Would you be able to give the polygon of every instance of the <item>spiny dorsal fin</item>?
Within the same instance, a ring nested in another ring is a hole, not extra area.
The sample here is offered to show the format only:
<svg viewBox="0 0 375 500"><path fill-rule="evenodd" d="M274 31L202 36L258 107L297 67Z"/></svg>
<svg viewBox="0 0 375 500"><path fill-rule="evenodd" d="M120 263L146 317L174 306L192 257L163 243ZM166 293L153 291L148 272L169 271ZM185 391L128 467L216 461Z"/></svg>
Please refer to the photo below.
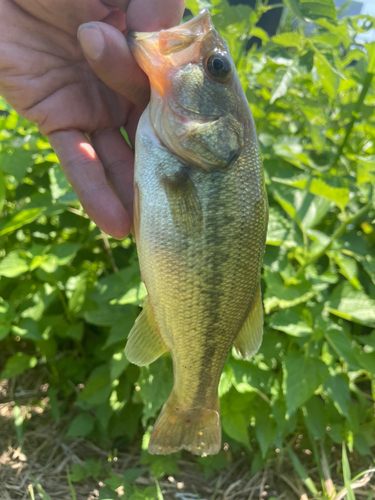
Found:
<svg viewBox="0 0 375 500"><path fill-rule="evenodd" d="M237 337L234 342L234 345L237 351L242 355L243 359L250 359L258 350L261 344L263 332L263 306L261 296L261 290L259 285L250 311Z"/></svg>
<svg viewBox="0 0 375 500"><path fill-rule="evenodd" d="M137 318L133 327L130 332L125 350L125 355L130 362L139 366L144 366L149 364L156 360L160 355L167 351L167 350L157 330L156 323L153 315L152 310L147 298L144 300L144 308Z"/></svg>

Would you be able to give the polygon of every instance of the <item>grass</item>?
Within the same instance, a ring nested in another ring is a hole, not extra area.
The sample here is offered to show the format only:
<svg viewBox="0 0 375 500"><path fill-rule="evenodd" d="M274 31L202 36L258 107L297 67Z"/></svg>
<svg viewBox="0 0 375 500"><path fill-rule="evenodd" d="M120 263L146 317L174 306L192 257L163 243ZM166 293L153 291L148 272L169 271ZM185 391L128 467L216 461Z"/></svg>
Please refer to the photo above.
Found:
<svg viewBox="0 0 375 500"><path fill-rule="evenodd" d="M5 402L0 405L0 468L1 500L97 500L107 477L122 478L125 471L139 467L141 458L139 449L118 451L115 461L109 452L100 449L85 439L64 440L68 416L59 425L52 421L50 412L42 409L48 405L45 387L38 386L40 379L29 380L26 376L20 376L12 394L28 394L23 398L17 398L17 404L7 398L7 387L2 383L2 395ZM308 454L297 446L286 445L287 452L282 456L275 454L275 458L268 462L265 469L252 475L250 471L250 461L246 455L233 455L230 465L208 476L207 469L198 470L196 464L187 453L177 460L180 473L160 477L158 481L147 469L136 479L132 486L137 492L137 500L149 498L172 500L185 498L211 500L306 500L310 499L335 500L375 500L375 486L372 479L375 472L362 457L348 453L346 448L326 451L323 442L315 448ZM77 481L73 471L78 467L85 468L86 463L99 464L98 472ZM115 489L125 500L124 484ZM355 476L353 470L363 470ZM22 437L19 431L22 420ZM38 388L32 392L31 385Z"/></svg>

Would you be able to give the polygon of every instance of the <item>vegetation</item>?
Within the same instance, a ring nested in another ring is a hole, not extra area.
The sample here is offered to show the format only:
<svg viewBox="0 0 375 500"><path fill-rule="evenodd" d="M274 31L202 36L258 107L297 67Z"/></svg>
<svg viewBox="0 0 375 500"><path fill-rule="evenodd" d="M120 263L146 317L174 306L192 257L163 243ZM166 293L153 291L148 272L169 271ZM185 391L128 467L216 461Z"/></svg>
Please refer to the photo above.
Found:
<svg viewBox="0 0 375 500"><path fill-rule="evenodd" d="M219 387L225 448L218 457L197 459L197 467L208 475L230 463L239 453L245 452L252 474L262 469L269 459L282 456L291 460L311 498L356 498L348 460L352 453L363 456L362 466L373 463L375 441L375 232L374 228L375 130L375 43L363 43L361 35L375 26L375 19L368 16L339 18L332 0L286 0L282 28L272 39L254 24L268 7L259 4L255 11L243 5L229 7L225 0L188 0L187 6L195 15L202 6L210 7L214 23L229 44L257 126L264 162L270 211L262 287L265 312L265 331L262 347L252 361L244 362L233 351L228 357ZM67 426L66 437L84 437L107 449L123 449L132 444L143 448L142 461L157 478L177 471L176 458L150 457L145 451L151 427L172 386L172 365L167 354L143 369L129 364L124 354L125 341L147 291L140 280L135 243L130 236L121 242L105 236L86 216L59 167L58 160L43 135L0 100L0 213L0 350L3 361L1 379L13 379L27 370L42 371L48 390L51 417ZM163 498L158 486L142 494L129 485L143 469L132 470L125 479L113 475L107 482L105 495L125 483L126 498ZM341 472L346 490L340 495L326 479L332 446L342 450L342 462L334 466ZM312 481L301 462L304 449L315 463L323 484ZM74 498L73 483L87 476L87 469L77 467L68 475ZM260 37L264 46L245 52L249 35ZM21 440L23 422L19 411L14 412Z"/></svg>

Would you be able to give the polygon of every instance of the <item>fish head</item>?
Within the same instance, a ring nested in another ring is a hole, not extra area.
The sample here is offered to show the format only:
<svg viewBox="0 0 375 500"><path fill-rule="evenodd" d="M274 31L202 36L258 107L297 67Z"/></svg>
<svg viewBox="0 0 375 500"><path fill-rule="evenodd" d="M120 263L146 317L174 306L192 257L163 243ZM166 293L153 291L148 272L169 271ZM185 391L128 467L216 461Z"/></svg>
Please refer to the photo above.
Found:
<svg viewBox="0 0 375 500"><path fill-rule="evenodd" d="M179 26L158 32L148 33L129 33L128 38L130 46L136 60L149 78L151 87L150 119L159 140L184 162L205 171L229 167L238 156L244 144L244 123L249 115L249 108L238 78L233 60L226 43L213 26L208 10L204 9L198 16Z"/></svg>

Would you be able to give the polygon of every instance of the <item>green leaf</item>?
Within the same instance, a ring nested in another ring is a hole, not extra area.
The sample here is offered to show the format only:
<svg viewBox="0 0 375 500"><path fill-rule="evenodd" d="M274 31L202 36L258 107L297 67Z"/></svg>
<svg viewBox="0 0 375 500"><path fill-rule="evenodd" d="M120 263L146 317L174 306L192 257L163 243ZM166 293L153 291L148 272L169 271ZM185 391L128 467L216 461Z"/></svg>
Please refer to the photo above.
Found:
<svg viewBox="0 0 375 500"><path fill-rule="evenodd" d="M324 387L339 413L349 418L350 391L349 388L349 380L347 376L343 374L335 374L337 375L327 377L329 378L324 382Z"/></svg>
<svg viewBox="0 0 375 500"><path fill-rule="evenodd" d="M328 96L332 99L336 97L338 90L340 82L340 78L339 76L322 53L316 51L314 57L314 65L322 83L324 89Z"/></svg>
<svg viewBox="0 0 375 500"><path fill-rule="evenodd" d="M363 368L370 373L375 376L375 352L368 352L356 351L356 358L361 367Z"/></svg>
<svg viewBox="0 0 375 500"><path fill-rule="evenodd" d="M349 196L350 192L349 188L337 187L330 185L322 179L302 176L286 179L272 177L272 181L295 187L302 190L307 189L313 194L321 197L336 204L339 208L344 208L349 201L350 197Z"/></svg>
<svg viewBox="0 0 375 500"><path fill-rule="evenodd" d="M233 382L237 391L233 393L238 396L237 392L243 395L239 399L235 398L234 402L231 401L231 408L239 410L243 410L243 407L237 407L236 404L245 401L243 394L250 392L262 392L267 385L270 374L268 371L261 370L256 366L248 362L241 360L231 360L230 365L234 374L234 380ZM230 396L231 391L229 393Z"/></svg>
<svg viewBox="0 0 375 500"><path fill-rule="evenodd" d="M30 318L23 318L17 325L12 327L12 331L14 335L18 335L22 338L36 341L37 340L41 340L41 334L38 325L35 321Z"/></svg>
<svg viewBox="0 0 375 500"><path fill-rule="evenodd" d="M140 305L144 299L147 295L147 291L144 283L141 281L133 287L128 290L124 295L113 303L120 304L125 304Z"/></svg>
<svg viewBox="0 0 375 500"><path fill-rule="evenodd" d="M356 155L357 165L357 180L358 184L369 183L375 184L375 157L374 155L366 157Z"/></svg>
<svg viewBox="0 0 375 500"><path fill-rule="evenodd" d="M209 8L212 6L210 1L198 0L186 0L185 4L186 8L190 10L194 16L198 14L204 7Z"/></svg>
<svg viewBox="0 0 375 500"><path fill-rule="evenodd" d="M223 371L221 375L219 384L218 393L220 398L229 391L233 384L234 380L234 375L232 369L229 364L226 363L224 367Z"/></svg>
<svg viewBox="0 0 375 500"><path fill-rule="evenodd" d="M331 257L332 257L335 262L338 266L341 272L346 278L357 290L361 290L361 285L358 279L358 269L356 261L352 258L344 256L341 252L335 251L330 251L326 253Z"/></svg>
<svg viewBox="0 0 375 500"><path fill-rule="evenodd" d="M324 403L321 398L316 396L312 396L304 405L303 411L305 424L309 432L313 438L323 439L325 434L328 423L328 418L326 410Z"/></svg>
<svg viewBox="0 0 375 500"><path fill-rule="evenodd" d="M49 171L50 184L51 194L53 199L61 201L60 199L71 189L70 185L64 173L60 167L56 167L54 168L50 168Z"/></svg>
<svg viewBox="0 0 375 500"><path fill-rule="evenodd" d="M29 166L33 161L31 157L31 153L29 151L21 150L15 150L11 155L6 152L0 152L0 163L3 173L14 176L18 182L17 181L17 185L25 176ZM16 118L18 118L16 114Z"/></svg>
<svg viewBox="0 0 375 500"><path fill-rule="evenodd" d="M296 16L304 20L310 20L318 19L324 17L331 19L337 19L337 14L334 2L333 0L284 0L284 2L292 11Z"/></svg>
<svg viewBox="0 0 375 500"><path fill-rule="evenodd" d="M287 32L285 33L281 33L276 35L272 37L272 42L285 47L294 47L300 49L302 49L304 44L305 39L299 33L293 32Z"/></svg>
<svg viewBox="0 0 375 500"><path fill-rule="evenodd" d="M357 362L356 351L354 347L353 342L347 335L342 328L338 325L332 323L328 325L326 323L325 333L325 337L330 345L337 355L339 357L348 364L351 370L357 370L361 369L361 365Z"/></svg>
<svg viewBox="0 0 375 500"><path fill-rule="evenodd" d="M365 45L369 58L369 62L367 70L367 72L371 74L375 74L375 42L371 42L366 44Z"/></svg>
<svg viewBox="0 0 375 500"><path fill-rule="evenodd" d="M94 369L90 376L88 381L83 390L80 394L77 400L79 403L84 402L91 406L95 406L99 405L108 400L112 390L113 384L110 377L110 373L109 368L105 364Z"/></svg>
<svg viewBox="0 0 375 500"><path fill-rule="evenodd" d="M265 272L265 277L267 288L264 297L264 306L267 314L272 310L277 307L284 309L303 303L307 301L315 295L311 283L305 281L295 284L286 284L281 277L279 273L273 273L267 270Z"/></svg>
<svg viewBox="0 0 375 500"><path fill-rule="evenodd" d="M268 224L267 239L266 244L271 245L280 246L281 244L288 247L294 247L298 245L293 237L295 235L293 231L291 222L282 215L278 209L277 211L274 207L270 207L269 212L269 219Z"/></svg>
<svg viewBox="0 0 375 500"><path fill-rule="evenodd" d="M355 289L350 283L346 282L337 286L330 295L327 309L330 313L342 318L364 325L375 327L375 300L371 299L364 291Z"/></svg>
<svg viewBox="0 0 375 500"><path fill-rule="evenodd" d="M328 212L330 205L329 201L317 196L313 196L310 192L295 190L292 194L290 191L277 189L274 193L275 199L297 224L297 225L303 229L312 228L318 224Z"/></svg>
<svg viewBox="0 0 375 500"><path fill-rule="evenodd" d="M150 467L150 471L154 476L156 478L160 478L166 475L174 475L179 474L179 469L177 464L174 458L169 456L165 456L163 457L158 457L153 462Z"/></svg>
<svg viewBox="0 0 375 500"><path fill-rule="evenodd" d="M244 413L245 412L232 411L226 414L224 412L222 415L222 423L223 431L231 438L244 445L249 449L251 449L248 430L249 422Z"/></svg>
<svg viewBox="0 0 375 500"><path fill-rule="evenodd" d="M129 289L140 282L140 274L138 262L136 262L118 272L101 279L96 283L94 291L89 297L96 302L100 303L121 297Z"/></svg>
<svg viewBox="0 0 375 500"><path fill-rule="evenodd" d="M265 458L268 450L273 442L276 436L277 432L277 427L276 423L274 419L271 415L263 415L262 417L256 420L256 424L255 429L257 440L259 444L262 453L262 457Z"/></svg>
<svg viewBox="0 0 375 500"><path fill-rule="evenodd" d="M110 363L110 377L111 381L112 381L119 378L120 376L130 364L125 355L125 354L124 350L120 352L114 354Z"/></svg>
<svg viewBox="0 0 375 500"><path fill-rule="evenodd" d="M48 253L57 257L60 266L64 266L68 264L76 255L78 251L82 245L78 243L62 243L58 244L54 244L49 248Z"/></svg>
<svg viewBox="0 0 375 500"><path fill-rule="evenodd" d="M311 160L304 150L299 137L281 135L276 138L273 138L273 142L272 147L274 151L275 155L283 159L293 165L299 168L304 168L305 165L312 166Z"/></svg>
<svg viewBox="0 0 375 500"><path fill-rule="evenodd" d="M173 385L173 380L171 359L165 356L162 356L150 365L142 368L137 384L139 388L138 390L139 394L145 405L143 411L142 421L144 425L147 423L148 419L155 416L170 395Z"/></svg>
<svg viewBox="0 0 375 500"><path fill-rule="evenodd" d="M22 211L18 213L9 221L4 225L0 231L0 236L3 236L7 234L11 233L17 229L31 223L32 222L40 217L46 209L45 207L41 208L36 208Z"/></svg>
<svg viewBox="0 0 375 500"><path fill-rule="evenodd" d="M298 408L308 400L325 380L328 376L328 369L326 365L319 360L301 355L295 352L285 356L283 366L284 375L283 384L283 391L285 395L287 408L287 414L290 415Z"/></svg>
<svg viewBox="0 0 375 500"><path fill-rule="evenodd" d="M128 316L123 316L121 322L111 327L110 333L103 347L106 348L111 346L119 342L124 342L127 338L131 330L134 325L135 319L135 315L130 315Z"/></svg>
<svg viewBox="0 0 375 500"><path fill-rule="evenodd" d="M84 333L84 323L82 322L78 322L68 327L65 333L66 337L72 338L78 342L80 342L81 341Z"/></svg>
<svg viewBox="0 0 375 500"><path fill-rule="evenodd" d="M0 265L0 276L5 276L9 278L13 278L18 276L28 271L30 266L30 260L25 258L20 255L21 253L17 251L13 251L8 254L1 260Z"/></svg>
<svg viewBox="0 0 375 500"><path fill-rule="evenodd" d="M137 479L143 474L144 474L146 469L138 467L139 468L130 468L125 471L123 475L124 481L126 483L133 483Z"/></svg>
<svg viewBox="0 0 375 500"><path fill-rule="evenodd" d="M114 305L112 306L105 303L101 303L98 309L91 311L87 311L84 313L84 317L87 322L94 325L101 326L121 325L125 321L129 320L130 317L134 317L134 321L136 317L134 309L126 305Z"/></svg>
<svg viewBox="0 0 375 500"><path fill-rule="evenodd" d="M94 428L94 424L95 420L93 416L88 413L81 413L73 419L69 426L68 430L65 437L70 437L74 438L79 437L83 437L87 436L91 433Z"/></svg>
<svg viewBox="0 0 375 500"><path fill-rule="evenodd" d="M14 307L11 303L4 301L0 296L0 340L3 340L9 333L11 329L11 322L16 318Z"/></svg>
<svg viewBox="0 0 375 500"><path fill-rule="evenodd" d="M75 284L75 287L71 296L68 303L69 310L74 314L77 314L81 310L83 305L85 301L87 285L87 278L88 276L85 270L78 278Z"/></svg>
<svg viewBox="0 0 375 500"><path fill-rule="evenodd" d="M1 168L0 169L0 213L2 212L5 200L6 191L4 179L3 174Z"/></svg>
<svg viewBox="0 0 375 500"><path fill-rule="evenodd" d="M301 315L302 311L298 311L294 309L288 309L275 313L272 317L269 326L274 329L282 331L292 336L298 337L302 337L311 335L313 331L311 323L307 318Z"/></svg>
<svg viewBox="0 0 375 500"><path fill-rule="evenodd" d="M289 90L292 86L294 81L295 76L296 76L301 72L296 64L293 64L286 69L281 68L276 72L274 84L270 101L270 104L272 104L278 99L286 95Z"/></svg>
<svg viewBox="0 0 375 500"><path fill-rule="evenodd" d="M37 358L28 355L20 352L18 352L7 360L5 367L1 374L1 380L8 379L14 377L23 373L27 370L33 368L37 365Z"/></svg>

